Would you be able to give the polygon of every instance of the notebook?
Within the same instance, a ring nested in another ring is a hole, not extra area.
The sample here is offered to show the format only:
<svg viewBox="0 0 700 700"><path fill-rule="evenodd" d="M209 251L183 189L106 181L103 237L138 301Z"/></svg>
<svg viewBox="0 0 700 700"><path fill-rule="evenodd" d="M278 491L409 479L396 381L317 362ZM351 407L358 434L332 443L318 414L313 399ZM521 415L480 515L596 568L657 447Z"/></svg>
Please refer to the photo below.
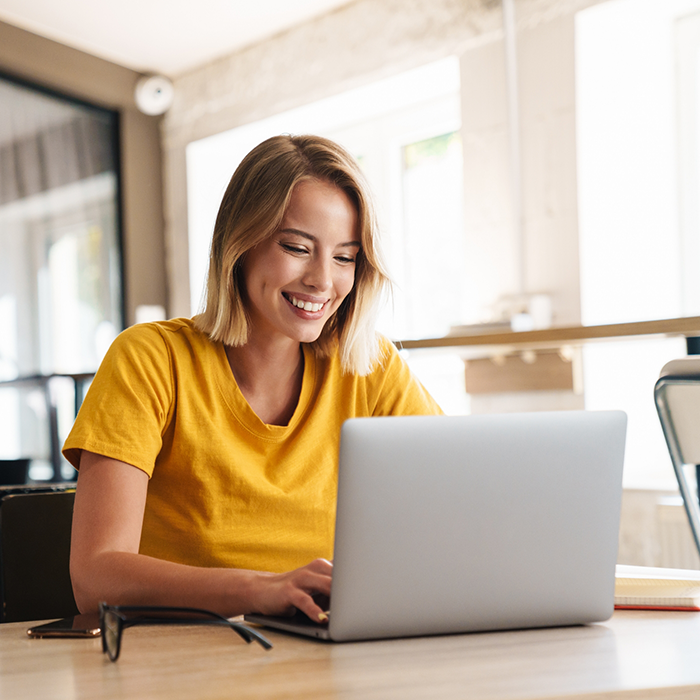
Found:
<svg viewBox="0 0 700 700"><path fill-rule="evenodd" d="M623 565L616 565L615 607L619 609L654 609L688 611L700 611L700 571L694 570Z"/></svg>
<svg viewBox="0 0 700 700"><path fill-rule="evenodd" d="M335 641L343 641L580 624L606 620L613 612L626 416L623 412L586 412L580 411L446 417L396 417L351 419L342 426L330 620L322 627L298 614L299 626L294 619L247 615L247 621Z"/></svg>

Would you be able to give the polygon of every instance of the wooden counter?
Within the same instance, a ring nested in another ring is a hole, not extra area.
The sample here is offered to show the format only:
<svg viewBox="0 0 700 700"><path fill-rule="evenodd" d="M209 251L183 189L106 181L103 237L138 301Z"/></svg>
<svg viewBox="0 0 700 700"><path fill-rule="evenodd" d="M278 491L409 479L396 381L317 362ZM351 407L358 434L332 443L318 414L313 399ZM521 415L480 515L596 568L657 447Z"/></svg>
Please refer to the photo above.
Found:
<svg viewBox="0 0 700 700"><path fill-rule="evenodd" d="M505 348L520 349L557 348L567 345L578 345L593 341L610 340L621 340L657 336L681 337L692 336L700 336L700 317L684 317L680 318L590 326L556 327L540 330L517 332L508 331L462 335L451 335L439 338L395 341L397 346L404 349L471 348Z"/></svg>
<svg viewBox="0 0 700 700"><path fill-rule="evenodd" d="M275 648L268 652L256 645L246 645L230 629L211 627L138 627L125 630L120 659L114 664L102 655L100 639L27 639L25 622L0 625L0 696L3 700L124 698L133 699L267 698L410 699L417 698L521 699L528 698L664 698L670 700L700 698L700 613L676 612L620 611L608 622L591 626L340 644L318 642L269 632Z"/></svg>

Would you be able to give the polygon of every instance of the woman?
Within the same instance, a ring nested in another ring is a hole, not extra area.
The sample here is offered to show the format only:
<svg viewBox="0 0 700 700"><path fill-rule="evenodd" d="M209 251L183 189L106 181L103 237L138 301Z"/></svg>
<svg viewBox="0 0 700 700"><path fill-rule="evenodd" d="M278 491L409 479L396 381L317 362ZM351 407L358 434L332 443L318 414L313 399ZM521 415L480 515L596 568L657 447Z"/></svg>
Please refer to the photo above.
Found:
<svg viewBox="0 0 700 700"><path fill-rule="evenodd" d="M205 311L196 318L133 326L117 338L99 369L63 451L79 472L71 549L71 572L76 600L81 611L95 610L99 602L204 607L228 616L254 611L277 615L298 608L315 621L324 617L313 596L330 594L339 432L343 420L357 416L439 413L440 409L414 378L392 345L373 333L374 310L387 281L377 248L377 229L365 182L354 160L339 146L323 138L280 136L265 141L248 154L234 174L223 199L214 229Z"/></svg>

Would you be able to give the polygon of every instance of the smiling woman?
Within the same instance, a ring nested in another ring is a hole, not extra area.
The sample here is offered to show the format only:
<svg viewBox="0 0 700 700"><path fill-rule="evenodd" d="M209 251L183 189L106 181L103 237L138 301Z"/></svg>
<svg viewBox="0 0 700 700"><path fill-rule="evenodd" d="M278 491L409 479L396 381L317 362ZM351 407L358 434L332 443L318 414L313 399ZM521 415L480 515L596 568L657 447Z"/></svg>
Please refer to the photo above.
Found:
<svg viewBox="0 0 700 700"><path fill-rule="evenodd" d="M342 422L351 417L440 413L440 409L408 369L393 345L373 331L374 313L387 279L377 246L377 228L367 187L355 161L338 145L323 138L281 136L264 141L245 158L232 177L219 210L212 243L206 308L199 317L136 326L119 335L97 374L63 452L79 470L70 566L76 600L82 611L95 610L101 600L113 605L156 605L204 607L228 616L249 612L280 614L297 607L315 620L324 619L314 595L330 595L339 438Z"/></svg>

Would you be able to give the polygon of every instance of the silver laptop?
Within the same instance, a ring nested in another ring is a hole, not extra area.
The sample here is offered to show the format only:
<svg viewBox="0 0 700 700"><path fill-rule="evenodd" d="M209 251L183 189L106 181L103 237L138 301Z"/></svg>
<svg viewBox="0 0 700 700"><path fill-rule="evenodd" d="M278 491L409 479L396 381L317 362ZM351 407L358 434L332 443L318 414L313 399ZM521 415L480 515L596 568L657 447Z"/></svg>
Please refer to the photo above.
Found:
<svg viewBox="0 0 700 700"><path fill-rule="evenodd" d="M322 627L299 614L293 618L247 615L249 621L325 639L343 641L590 623L607 619L613 612L615 566L618 540L626 418L623 412L569 412L451 417L396 417L351 419L342 426L330 622Z"/></svg>

